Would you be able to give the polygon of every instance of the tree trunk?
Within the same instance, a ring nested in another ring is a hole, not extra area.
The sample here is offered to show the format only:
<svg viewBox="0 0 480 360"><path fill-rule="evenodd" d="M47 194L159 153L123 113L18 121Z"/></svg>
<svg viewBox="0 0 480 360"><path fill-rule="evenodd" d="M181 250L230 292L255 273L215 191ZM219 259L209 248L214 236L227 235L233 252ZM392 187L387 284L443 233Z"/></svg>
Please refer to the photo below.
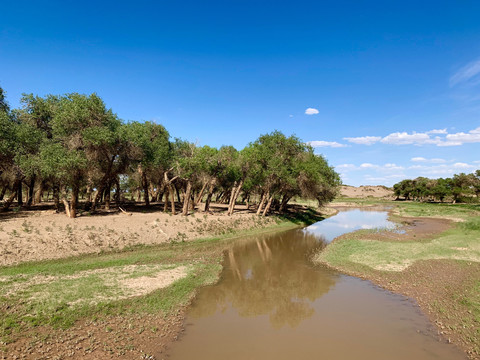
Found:
<svg viewBox="0 0 480 360"><path fill-rule="evenodd" d="M17 185L17 190L16 188L17 194L17 200L18 206L23 206L23 196L22 185L22 181L19 181Z"/></svg>
<svg viewBox="0 0 480 360"><path fill-rule="evenodd" d="M260 203L257 210L256 215L260 215L261 212L264 205L266 199L268 195L268 193L264 193L262 196Z"/></svg>
<svg viewBox="0 0 480 360"><path fill-rule="evenodd" d="M237 184L236 180L231 190L230 197L228 204L228 207L227 214L230 215L230 209L234 200L233 200L236 193Z"/></svg>
<svg viewBox="0 0 480 360"><path fill-rule="evenodd" d="M169 195L169 191L167 186L165 189L164 196L165 194L164 208L164 212L167 212L168 210Z"/></svg>
<svg viewBox="0 0 480 360"><path fill-rule="evenodd" d="M190 197L190 210L194 211L195 209L195 197L193 192L192 190Z"/></svg>
<svg viewBox="0 0 480 360"><path fill-rule="evenodd" d="M285 211L288 202L291 198L292 197L288 196L285 194L282 199L281 204L279 208L279 212L282 213Z"/></svg>
<svg viewBox="0 0 480 360"><path fill-rule="evenodd" d="M10 207L14 200L17 195L17 194L16 190L18 186L17 182L15 182L13 186L13 188L12 192L9 197L3 205L2 210L5 211Z"/></svg>
<svg viewBox="0 0 480 360"><path fill-rule="evenodd" d="M35 194L35 203L38 204L42 202L42 198L44 189L44 181L40 181L39 185L38 186L37 192Z"/></svg>
<svg viewBox="0 0 480 360"><path fill-rule="evenodd" d="M28 193L27 206L31 206L33 202L34 198L34 192L35 180L36 176L34 174L28 186Z"/></svg>
<svg viewBox="0 0 480 360"><path fill-rule="evenodd" d="M180 197L180 193L178 187L177 188L176 184L173 184L177 197L177 201L180 203L182 202Z"/></svg>
<svg viewBox="0 0 480 360"><path fill-rule="evenodd" d="M209 210L210 205L212 197L213 197L213 193L215 185L215 180L212 180L209 185L208 193L207 196L204 209L204 212L208 212Z"/></svg>
<svg viewBox="0 0 480 360"><path fill-rule="evenodd" d="M91 183L90 182L87 184L86 193L86 201L85 210L89 211L92 207L93 206L92 203L93 187Z"/></svg>
<svg viewBox="0 0 480 360"><path fill-rule="evenodd" d="M267 216L266 215L270 209L272 203L273 197L273 195L271 195L268 200L268 202L263 212L263 216Z"/></svg>
<svg viewBox="0 0 480 360"><path fill-rule="evenodd" d="M110 210L111 191L111 183L109 182L104 191L105 207L106 210Z"/></svg>
<svg viewBox="0 0 480 360"><path fill-rule="evenodd" d="M54 206L56 210L56 212L59 212L60 210L59 191L59 187L56 185L54 185L52 189L52 197L54 202Z"/></svg>
<svg viewBox="0 0 480 360"><path fill-rule="evenodd" d="M192 184L190 180L188 180L185 194L184 199L182 215L185 216L189 215L188 214L189 208L189 204L192 186Z"/></svg>
<svg viewBox="0 0 480 360"><path fill-rule="evenodd" d="M4 198L7 188L7 186L3 186L1 191L0 194L0 200L1 202Z"/></svg>
<svg viewBox="0 0 480 360"><path fill-rule="evenodd" d="M203 185L201 190L196 199L194 203L195 205L201 203L205 189L206 189L208 182L207 180Z"/></svg>
<svg viewBox="0 0 480 360"><path fill-rule="evenodd" d="M121 198L121 191L120 182L117 176L115 179L115 185L116 189L115 194L115 202L117 207L119 207L120 206L122 201Z"/></svg>
<svg viewBox="0 0 480 360"><path fill-rule="evenodd" d="M95 211L98 205L101 201L102 197L104 193L105 188L105 184L102 183L98 189L96 194L92 205L91 206L91 211Z"/></svg>
<svg viewBox="0 0 480 360"><path fill-rule="evenodd" d="M163 202L163 198L165 193L165 187L163 186L161 190L159 190L157 198L157 200L159 203Z"/></svg>
<svg viewBox="0 0 480 360"><path fill-rule="evenodd" d="M141 175L142 173L142 182L144 193L144 198L145 204L148 208L150 206L149 191L149 185L147 177L145 172L142 169Z"/></svg>
<svg viewBox="0 0 480 360"><path fill-rule="evenodd" d="M236 201L239 195L243 185L243 180L241 180L237 187L232 190L232 192L231 203L229 204L228 213L226 213L230 216L233 214L236 203Z"/></svg>
<svg viewBox="0 0 480 360"><path fill-rule="evenodd" d="M170 186L171 202L171 209L172 215L174 215L176 214L175 205L175 193L174 188L171 184Z"/></svg>
<svg viewBox="0 0 480 360"><path fill-rule="evenodd" d="M213 194L214 193L209 192L206 199L204 210L204 212L208 212L209 210L210 205Z"/></svg>
<svg viewBox="0 0 480 360"><path fill-rule="evenodd" d="M231 192L230 194L227 190L227 193L226 191L220 200L221 203L226 204L224 203L229 203L229 199L231 195Z"/></svg>
<svg viewBox="0 0 480 360"><path fill-rule="evenodd" d="M65 209L65 210L67 217L71 218L72 216L71 217L70 205L68 201L66 191L61 191L61 199L64 205Z"/></svg>
<svg viewBox="0 0 480 360"><path fill-rule="evenodd" d="M74 184L74 185L72 188L72 198L70 204L70 218L76 218L76 209L78 200L79 190L79 186L78 184Z"/></svg>

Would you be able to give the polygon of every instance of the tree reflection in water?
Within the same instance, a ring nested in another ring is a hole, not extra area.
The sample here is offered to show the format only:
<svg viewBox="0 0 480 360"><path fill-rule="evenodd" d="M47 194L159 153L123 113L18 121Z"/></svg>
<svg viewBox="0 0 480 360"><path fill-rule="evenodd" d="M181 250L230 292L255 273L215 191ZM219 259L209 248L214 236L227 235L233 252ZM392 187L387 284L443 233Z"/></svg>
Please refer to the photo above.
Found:
<svg viewBox="0 0 480 360"><path fill-rule="evenodd" d="M251 317L261 315L268 315L272 327L277 329L287 325L293 328L297 327L302 321L312 316L315 311L310 303L327 293L334 284L338 275L333 272L323 271L319 273L311 263L309 257L315 252L323 248L326 244L317 235L299 230L293 230L281 234L257 236L255 240L243 242L236 245L228 251L225 257L225 268L222 278L218 284L203 289L191 311L192 317L203 317L212 315L217 311L224 311L231 306L243 317Z"/></svg>

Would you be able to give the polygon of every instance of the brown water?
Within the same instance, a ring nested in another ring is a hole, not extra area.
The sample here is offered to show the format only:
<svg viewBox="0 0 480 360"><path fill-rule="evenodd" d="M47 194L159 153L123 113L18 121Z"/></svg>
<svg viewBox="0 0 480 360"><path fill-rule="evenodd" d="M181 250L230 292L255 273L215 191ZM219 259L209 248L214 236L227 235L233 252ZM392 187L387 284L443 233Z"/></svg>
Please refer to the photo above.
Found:
<svg viewBox="0 0 480 360"><path fill-rule="evenodd" d="M411 300L381 289L368 282L314 265L310 261L311 255L320 250L335 237L358 228L392 227L393 223L387 222L387 212L353 210L342 212L335 216L304 229L240 240L227 254L221 279L218 284L203 288L190 309L186 322L186 331L175 344L168 355L168 359L260 359L383 359L464 359L463 354L452 345L439 341L432 325Z"/></svg>

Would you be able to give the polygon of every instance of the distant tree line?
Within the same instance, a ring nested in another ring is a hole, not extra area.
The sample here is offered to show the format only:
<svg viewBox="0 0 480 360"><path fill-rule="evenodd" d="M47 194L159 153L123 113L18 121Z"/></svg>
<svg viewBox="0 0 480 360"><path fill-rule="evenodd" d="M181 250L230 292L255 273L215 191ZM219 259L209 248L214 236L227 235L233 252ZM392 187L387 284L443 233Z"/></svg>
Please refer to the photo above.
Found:
<svg viewBox="0 0 480 360"><path fill-rule="evenodd" d="M442 202L446 201L459 202L466 202L479 201L480 189L480 170L476 170L476 172L469 174L462 173L456 174L451 178L445 178L431 179L423 177L418 177L412 180L406 179L398 183L393 186L394 192L398 199L402 196L405 200L428 201L438 201Z"/></svg>
<svg viewBox="0 0 480 360"><path fill-rule="evenodd" d="M53 95L41 97L30 94L23 95L19 109L11 109L5 99L4 92L0 87L0 193L1 209L7 210L16 200L19 206L30 206L47 200L52 201L59 212L63 207L69 217L76 217L78 209L93 212L101 206L108 210L114 201L117 207L129 196L138 201L143 200L147 207L152 202L163 202L165 211L177 212L176 207L185 215L204 200L207 213L212 199L228 204L228 215L232 214L239 196L248 205L253 194L259 200L256 209L257 214L266 215L273 207L282 212L292 198L298 196L316 200L320 205L333 199L341 182L339 176L322 156L314 154L313 148L294 136L287 137L278 131L263 135L240 151L231 146L223 146L218 149L207 146L197 146L193 143L178 139L172 141L167 130L161 125L150 122L123 122L96 94L86 95L74 93L59 96Z"/></svg>

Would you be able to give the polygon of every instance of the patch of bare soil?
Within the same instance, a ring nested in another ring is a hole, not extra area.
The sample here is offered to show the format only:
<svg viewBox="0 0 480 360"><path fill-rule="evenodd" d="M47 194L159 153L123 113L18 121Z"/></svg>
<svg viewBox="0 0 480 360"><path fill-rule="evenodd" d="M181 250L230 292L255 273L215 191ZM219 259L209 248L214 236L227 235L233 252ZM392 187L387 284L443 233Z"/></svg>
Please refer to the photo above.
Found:
<svg viewBox="0 0 480 360"><path fill-rule="evenodd" d="M156 359L152 354L165 351L168 345L177 339L178 335L183 329L183 323L185 308L181 308L176 313L166 317L158 315L149 315L135 316L129 315L107 318L100 321L85 321L77 323L75 327L67 330L56 330L52 332L52 328L40 327L35 329L21 339L4 347L4 353L0 352L0 359L34 359L38 360L49 359L83 359L87 360L110 359Z"/></svg>
<svg viewBox="0 0 480 360"><path fill-rule="evenodd" d="M71 256L117 250L136 245L153 245L168 242L187 241L198 238L216 236L239 230L243 230L268 226L275 223L274 218L265 217L260 223L259 218L240 205L237 210L233 216L227 216L222 205L215 205L212 212L208 214L200 212L187 216L177 215L173 216L158 209L147 209L125 213L115 211L107 212L92 216L84 215L72 220L63 214L58 214L51 210L24 211L16 214L1 214L0 219L0 266L11 265L27 261L65 258Z"/></svg>
<svg viewBox="0 0 480 360"><path fill-rule="evenodd" d="M397 219L402 225L394 231L383 231L371 234L368 234L368 238L372 240L382 240L409 241L407 240L424 241L429 240L434 236L447 230L451 227L452 221L448 219L436 218L431 218L410 217L406 218L399 218Z"/></svg>
<svg viewBox="0 0 480 360"><path fill-rule="evenodd" d="M468 356L472 359L480 359L480 324L467 305L469 295L464 292L473 290L480 277L480 264L476 262L463 262L451 260L426 260L417 262L402 272L381 272L372 280L382 286L392 291L401 293L416 300L422 309L437 326L439 333L447 342L455 344L464 349Z"/></svg>
<svg viewBox="0 0 480 360"><path fill-rule="evenodd" d="M392 189L381 185L377 186L361 186L357 187L345 185L340 187L340 196L350 198L375 198L392 199L394 198L394 194Z"/></svg>

